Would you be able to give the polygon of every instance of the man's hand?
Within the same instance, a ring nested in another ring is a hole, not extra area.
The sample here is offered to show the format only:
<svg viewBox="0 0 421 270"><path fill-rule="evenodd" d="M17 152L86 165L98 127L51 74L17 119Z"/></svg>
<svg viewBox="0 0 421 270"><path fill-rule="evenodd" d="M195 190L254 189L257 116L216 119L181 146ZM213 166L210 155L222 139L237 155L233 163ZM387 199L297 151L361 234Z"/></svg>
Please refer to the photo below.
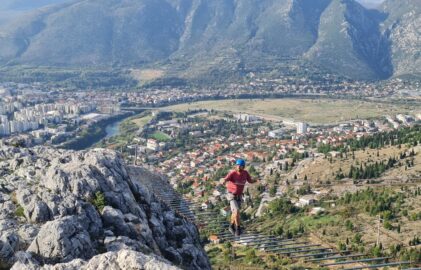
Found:
<svg viewBox="0 0 421 270"><path fill-rule="evenodd" d="M219 182L219 184L223 186L224 184L225 186L226 180L223 178L221 178Z"/></svg>

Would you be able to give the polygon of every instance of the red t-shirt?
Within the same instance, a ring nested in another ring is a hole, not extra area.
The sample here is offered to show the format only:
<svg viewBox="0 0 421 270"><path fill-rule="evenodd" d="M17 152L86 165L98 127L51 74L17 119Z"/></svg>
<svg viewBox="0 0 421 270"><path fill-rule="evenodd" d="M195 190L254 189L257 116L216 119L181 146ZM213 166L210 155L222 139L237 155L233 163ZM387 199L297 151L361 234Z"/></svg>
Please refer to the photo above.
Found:
<svg viewBox="0 0 421 270"><path fill-rule="evenodd" d="M243 192L244 187L246 183L247 182L251 183L251 178L249 174L246 170L239 172L235 170L233 170L224 178L227 182L227 191L235 195L241 195Z"/></svg>

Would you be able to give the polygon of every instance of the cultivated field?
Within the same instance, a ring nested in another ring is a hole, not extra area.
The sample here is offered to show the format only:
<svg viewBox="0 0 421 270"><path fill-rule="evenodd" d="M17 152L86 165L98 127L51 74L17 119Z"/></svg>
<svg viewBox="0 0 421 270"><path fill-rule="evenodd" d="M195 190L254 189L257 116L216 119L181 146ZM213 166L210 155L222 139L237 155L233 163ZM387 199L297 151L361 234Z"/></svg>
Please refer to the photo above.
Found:
<svg viewBox="0 0 421 270"><path fill-rule="evenodd" d="M313 124L327 124L340 122L353 119L365 118L364 119L382 116L388 114L408 113L416 109L408 105L400 105L350 100L316 99L298 99L286 98L284 99L258 99L226 100L206 101L183 104L166 107L165 109L177 111L185 111L191 109L212 109L220 111L241 112L259 115L271 120L283 120L283 119L307 122Z"/></svg>

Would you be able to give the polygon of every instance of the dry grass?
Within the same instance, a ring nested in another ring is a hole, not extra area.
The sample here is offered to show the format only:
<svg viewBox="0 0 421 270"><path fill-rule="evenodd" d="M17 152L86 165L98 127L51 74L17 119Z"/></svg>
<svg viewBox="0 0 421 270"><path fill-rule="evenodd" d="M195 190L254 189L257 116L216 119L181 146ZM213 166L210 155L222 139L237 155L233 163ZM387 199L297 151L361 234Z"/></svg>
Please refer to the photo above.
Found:
<svg viewBox="0 0 421 270"><path fill-rule="evenodd" d="M291 180L296 173L299 179L303 179L307 174L310 183L316 183L320 180L324 181L328 180L332 180L332 186L329 188L330 194L340 196L347 192L353 192L366 188L366 186L357 186L352 184L352 181L342 181L336 185L334 174L341 168L345 175L347 174L351 165L356 163L357 159L361 163L365 162L370 163L383 160L387 160L390 156L395 156L399 161L399 154L412 148L405 148L404 146L400 149L396 146L383 148L379 150L379 158L376 149L368 149L365 151L355 151L355 160L353 160L351 155L347 158L333 158L332 164L328 159L318 158L313 161L309 160L303 162L303 166L288 175ZM366 248L374 246L377 239L377 218L362 212L359 213L348 217L353 223L355 230L351 231L346 229L343 222L325 228L327 235L321 236L323 228L313 231L323 238L324 242L336 245L339 240L344 242L346 238L352 239L357 231L363 236L362 239L366 244ZM392 221L392 226L396 227L399 223L401 227L401 234L394 230L387 230L381 225L380 241L386 249L393 244L402 243L407 245L410 240L421 231L421 221L412 221L407 217L401 216L396 220ZM419 146L414 149L417 154L414 160L415 166L410 168L405 169L405 161L401 160L402 165L389 170L383 174L382 178L387 179L397 178L402 179L413 177L421 177L421 147ZM407 198L401 209L408 209L409 215L417 213L421 210L421 202L418 197ZM343 205L337 208L331 209L332 213L339 213L343 212ZM389 187L397 192L400 192L400 186ZM417 187L408 187L413 190ZM344 221L348 218L344 217Z"/></svg>
<svg viewBox="0 0 421 270"><path fill-rule="evenodd" d="M165 72L163 70L151 69L143 69L145 70L139 69L132 69L131 71L131 75L133 78L141 83L152 81L161 77L164 76Z"/></svg>
<svg viewBox="0 0 421 270"><path fill-rule="evenodd" d="M138 128L142 128L144 126L153 118L152 115L148 115L143 117L137 118L130 120L131 123L135 124Z"/></svg>
<svg viewBox="0 0 421 270"><path fill-rule="evenodd" d="M368 149L364 151L355 151L355 161L350 153L347 158L341 158L337 157L331 162L327 159L320 157L313 160L307 160L303 162L302 166L290 173L289 178L292 179L296 173L298 179L303 179L306 175L310 181L315 181L319 180L323 181L335 179L336 173L341 168L346 177L352 164L355 166L357 160L360 163L373 163L377 161L387 161L389 157L397 157L399 160L399 154L408 148L403 147L400 149L395 146L391 147L387 147L379 150L379 157L377 157L377 149ZM415 150L417 154L414 161L415 166L410 168L405 169L405 162L402 162L402 166L396 167L385 172L383 176L385 178L393 178L405 176L406 178L415 177L421 177L421 147L416 147Z"/></svg>
<svg viewBox="0 0 421 270"><path fill-rule="evenodd" d="M167 107L166 109L177 111L185 111L189 109L212 109L221 111L242 112L260 115L271 119L268 120L288 120L303 121L315 124L325 124L341 122L348 120L363 118L364 119L382 116L388 114L407 113L416 109L408 106L388 104L351 100L316 99L318 100L306 99L296 99L286 98L284 99L277 99L229 100L206 101L183 104Z"/></svg>

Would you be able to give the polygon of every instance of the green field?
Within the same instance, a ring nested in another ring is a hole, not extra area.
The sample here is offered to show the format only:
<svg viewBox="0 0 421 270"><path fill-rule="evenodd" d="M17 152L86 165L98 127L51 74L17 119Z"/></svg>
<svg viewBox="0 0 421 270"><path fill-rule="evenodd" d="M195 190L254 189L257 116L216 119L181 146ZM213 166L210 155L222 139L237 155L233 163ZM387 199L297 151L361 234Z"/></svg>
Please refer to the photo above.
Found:
<svg viewBox="0 0 421 270"><path fill-rule="evenodd" d="M416 110L416 106L385 103L380 103L355 100L321 99L298 99L287 98L283 99L252 99L230 100L203 101L186 104L182 104L166 107L165 109L176 111L186 111L190 109L212 109L220 111L239 112L249 113L259 115L269 120L287 120L302 121L314 124L327 124L340 122L359 118L366 119L382 116L388 114L392 115L400 113L409 113Z"/></svg>
<svg viewBox="0 0 421 270"><path fill-rule="evenodd" d="M158 131L157 132L153 133L150 137L157 140L161 142L165 142L170 140L172 138L170 137L166 134L162 132Z"/></svg>
<svg viewBox="0 0 421 270"><path fill-rule="evenodd" d="M153 116L150 114L148 114L148 115L137 118L134 118L130 119L130 122L135 124L138 128L142 128L152 120Z"/></svg>

